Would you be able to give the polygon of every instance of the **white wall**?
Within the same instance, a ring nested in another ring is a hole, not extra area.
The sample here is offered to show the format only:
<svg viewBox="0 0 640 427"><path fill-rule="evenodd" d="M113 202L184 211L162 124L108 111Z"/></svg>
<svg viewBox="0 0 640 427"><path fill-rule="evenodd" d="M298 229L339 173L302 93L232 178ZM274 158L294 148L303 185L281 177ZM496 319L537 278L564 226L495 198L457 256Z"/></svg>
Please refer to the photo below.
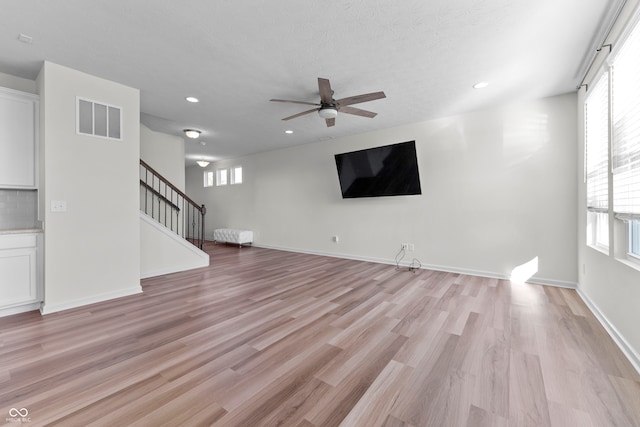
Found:
<svg viewBox="0 0 640 427"><path fill-rule="evenodd" d="M0 87L5 87L21 91L36 94L37 90L36 82L32 80L26 79L3 73L0 73Z"/></svg>
<svg viewBox="0 0 640 427"><path fill-rule="evenodd" d="M139 91L67 68L46 61L37 81L41 102L40 218L44 220L45 238L45 298L42 312L46 313L120 296L140 292L139 195ZM76 134L76 95L122 108L122 142ZM67 212L50 212L51 200L67 201Z"/></svg>
<svg viewBox="0 0 640 427"><path fill-rule="evenodd" d="M185 154L185 143L183 138L172 135L156 132L140 123L140 158L162 175L178 188L184 192L185 188L185 168L184 164Z"/></svg>
<svg viewBox="0 0 640 427"><path fill-rule="evenodd" d="M209 255L161 225L152 218L141 212L140 213L141 251L141 278L145 278L203 267L209 266Z"/></svg>
<svg viewBox="0 0 640 427"><path fill-rule="evenodd" d="M257 245L389 262L393 260L402 242L413 243L416 249L407 258L417 257L424 266L507 278L515 267L538 257L539 268L535 275L537 281L574 286L577 280L576 235L575 221L577 176L575 95L570 94L399 127L381 131L264 153L210 165L206 169L236 165L243 166L244 184L203 189L202 168L194 167L187 169L187 190L191 197L207 206L207 237L219 226L253 229ZM355 199L342 199L333 154L416 139L422 191L420 196ZM339 235L340 243L332 243L332 235Z"/></svg>
<svg viewBox="0 0 640 427"><path fill-rule="evenodd" d="M586 245L586 185L583 180L584 174L584 115L583 105L585 92L583 88L579 93L577 105L578 118L577 125L579 137L578 152L578 201L577 210L579 291L582 296L591 306L592 310L597 313L611 334L635 365L636 369L640 372L640 264L633 267L626 262L626 228L623 222L615 219L611 220L610 237L611 254L606 254ZM606 42L617 46L617 40L640 5L638 0L630 0L627 4ZM585 82L590 84L592 79L598 72L605 56L601 54Z"/></svg>

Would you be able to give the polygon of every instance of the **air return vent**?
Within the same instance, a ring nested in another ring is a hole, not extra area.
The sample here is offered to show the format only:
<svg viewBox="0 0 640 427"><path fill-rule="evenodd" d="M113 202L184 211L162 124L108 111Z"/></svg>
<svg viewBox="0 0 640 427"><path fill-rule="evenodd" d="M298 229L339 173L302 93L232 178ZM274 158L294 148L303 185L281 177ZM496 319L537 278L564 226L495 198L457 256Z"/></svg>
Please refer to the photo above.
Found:
<svg viewBox="0 0 640 427"><path fill-rule="evenodd" d="M119 107L77 97L77 118L76 129L78 134L90 135L100 137L117 140L122 140L121 123L122 121L121 108Z"/></svg>

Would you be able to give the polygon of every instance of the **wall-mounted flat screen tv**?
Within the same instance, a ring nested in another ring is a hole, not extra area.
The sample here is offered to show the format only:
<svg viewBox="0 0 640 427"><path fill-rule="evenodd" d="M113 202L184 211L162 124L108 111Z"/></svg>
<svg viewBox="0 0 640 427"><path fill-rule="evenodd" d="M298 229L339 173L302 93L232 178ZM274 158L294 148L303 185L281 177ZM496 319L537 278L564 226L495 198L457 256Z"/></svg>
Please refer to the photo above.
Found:
<svg viewBox="0 0 640 427"><path fill-rule="evenodd" d="M415 140L335 155L335 159L343 198L375 197L386 196L415 195L421 194L421 190L415 146Z"/></svg>

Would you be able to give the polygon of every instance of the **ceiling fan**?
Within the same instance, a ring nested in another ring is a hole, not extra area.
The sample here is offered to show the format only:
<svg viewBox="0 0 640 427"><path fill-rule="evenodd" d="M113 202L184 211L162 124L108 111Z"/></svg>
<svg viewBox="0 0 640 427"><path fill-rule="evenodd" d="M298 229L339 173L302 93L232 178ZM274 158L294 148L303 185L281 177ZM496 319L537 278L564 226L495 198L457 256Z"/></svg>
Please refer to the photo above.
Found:
<svg viewBox="0 0 640 427"><path fill-rule="evenodd" d="M315 103L302 101L275 99L269 101L300 104L307 105L312 105L318 107L281 119L285 121L318 111L319 116L324 118L328 127L334 126L336 117L338 112L371 118L375 117L377 113L372 112L352 107L351 105L379 99L387 97L382 91L348 97L336 100L332 98L334 93L328 79L318 78L318 84L320 96L320 103Z"/></svg>

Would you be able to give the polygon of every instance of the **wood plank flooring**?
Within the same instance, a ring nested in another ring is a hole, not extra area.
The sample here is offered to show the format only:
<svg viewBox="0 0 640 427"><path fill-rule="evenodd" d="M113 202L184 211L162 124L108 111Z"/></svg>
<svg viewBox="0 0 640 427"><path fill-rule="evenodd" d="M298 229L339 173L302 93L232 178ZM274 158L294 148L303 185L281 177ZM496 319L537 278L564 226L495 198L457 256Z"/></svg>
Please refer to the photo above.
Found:
<svg viewBox="0 0 640 427"><path fill-rule="evenodd" d="M410 272L393 266L248 247L206 244L213 263L207 268L144 280L142 294L42 317L36 312L0 318L0 424L17 425L10 408L28 410L28 425L81 426L439 426L468 427L501 426L569 427L640 426L640 377L573 290L424 270Z"/></svg>

